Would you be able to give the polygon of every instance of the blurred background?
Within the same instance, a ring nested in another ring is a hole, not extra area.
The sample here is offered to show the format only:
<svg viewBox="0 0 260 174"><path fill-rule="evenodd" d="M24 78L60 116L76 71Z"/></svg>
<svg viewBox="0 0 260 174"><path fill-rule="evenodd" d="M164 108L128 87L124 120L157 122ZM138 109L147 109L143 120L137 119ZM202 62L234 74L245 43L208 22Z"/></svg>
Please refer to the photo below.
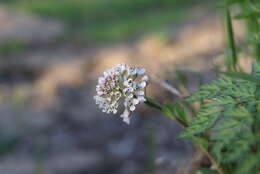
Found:
<svg viewBox="0 0 260 174"><path fill-rule="evenodd" d="M192 91L196 88L197 78L195 71L204 72L200 79L207 81L215 77L211 70L213 61L220 60L224 45L223 37L222 12L217 7L217 1L198 0L50 0L0 0L0 174L7 174L156 174L184 173L190 162L194 157L191 143L184 139L177 138L181 130L180 126L174 121L164 117L154 110L145 106L140 106L133 115L130 126L123 123L119 115L107 115L98 110L93 99L97 79L105 69L110 68L119 63L145 67L149 74L166 81L172 85L178 83L180 71ZM176 100L174 96L151 82L147 95L162 101ZM236 21L235 26L235 32L239 39L243 37L243 28Z"/></svg>

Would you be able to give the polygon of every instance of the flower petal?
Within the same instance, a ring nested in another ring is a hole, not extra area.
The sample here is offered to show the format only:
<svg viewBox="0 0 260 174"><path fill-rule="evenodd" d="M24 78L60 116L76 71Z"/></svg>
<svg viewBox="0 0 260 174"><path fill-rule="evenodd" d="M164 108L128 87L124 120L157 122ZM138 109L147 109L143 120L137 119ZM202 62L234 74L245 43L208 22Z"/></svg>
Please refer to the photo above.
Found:
<svg viewBox="0 0 260 174"><path fill-rule="evenodd" d="M140 75L144 74L146 71L144 68L137 68L137 74Z"/></svg>
<svg viewBox="0 0 260 174"><path fill-rule="evenodd" d="M141 80L146 82L149 81L149 77L146 75L144 76L143 76Z"/></svg>
<svg viewBox="0 0 260 174"><path fill-rule="evenodd" d="M135 105L139 104L139 100L137 99L133 99L133 105Z"/></svg>
<svg viewBox="0 0 260 174"><path fill-rule="evenodd" d="M139 88L143 88L146 87L146 82L145 81L141 81L143 82L139 83L138 87L139 85Z"/></svg>
<svg viewBox="0 0 260 174"><path fill-rule="evenodd" d="M133 111L137 108L133 105L131 106L130 107L130 111Z"/></svg>
<svg viewBox="0 0 260 174"><path fill-rule="evenodd" d="M123 113L123 115L122 113L120 117L122 117L124 122L127 122L125 123L130 124L130 119L129 115L130 117L130 113L126 108Z"/></svg>

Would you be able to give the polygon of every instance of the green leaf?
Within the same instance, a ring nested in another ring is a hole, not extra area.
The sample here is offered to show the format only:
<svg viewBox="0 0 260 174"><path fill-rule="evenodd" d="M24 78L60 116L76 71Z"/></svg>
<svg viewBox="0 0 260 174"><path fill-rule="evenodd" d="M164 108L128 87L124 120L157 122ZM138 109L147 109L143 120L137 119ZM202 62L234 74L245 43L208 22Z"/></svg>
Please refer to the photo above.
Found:
<svg viewBox="0 0 260 174"><path fill-rule="evenodd" d="M260 32L258 33L252 33L252 34L248 36L248 42L252 44L260 44Z"/></svg>
<svg viewBox="0 0 260 174"><path fill-rule="evenodd" d="M193 137L193 141L197 142L195 143L198 144L203 150L208 151L209 144L208 140L202 137Z"/></svg>
<svg viewBox="0 0 260 174"><path fill-rule="evenodd" d="M260 78L254 75L249 74L241 72L233 72L229 71L227 72L222 72L222 74L226 74L225 75L233 78L240 79L252 82L259 84L260 84Z"/></svg>
<svg viewBox="0 0 260 174"><path fill-rule="evenodd" d="M199 168L199 171L203 174L219 174L216 170L208 168Z"/></svg>
<svg viewBox="0 0 260 174"><path fill-rule="evenodd" d="M260 29L258 18L257 17L259 16L253 15L252 14L250 18L246 18L246 26L248 31L248 35L254 35L259 33ZM259 12L259 10L257 6L256 5L256 1L252 0L246 0L242 7L243 12L244 11L250 11ZM252 43L253 49L253 54L252 56L256 58L257 61L260 61L260 43L254 43L253 45Z"/></svg>
<svg viewBox="0 0 260 174"><path fill-rule="evenodd" d="M213 114L215 115L210 115L202 117L203 116L198 116L196 117L192 120L190 122L194 121L194 123L192 124L183 131L180 135L180 137L184 138L185 137L190 137L196 134L201 133L207 129L211 128L215 123L218 119L219 115L217 114Z"/></svg>
<svg viewBox="0 0 260 174"><path fill-rule="evenodd" d="M229 9L227 9L226 12L226 24L227 40L227 44L228 50L230 50L227 55L226 63L229 70L236 70L237 61L238 61L237 55L237 51L236 49L234 35L232 23L231 17Z"/></svg>
<svg viewBox="0 0 260 174"><path fill-rule="evenodd" d="M246 123L246 121L250 122L250 123L254 120L252 120L253 118L251 114L245 107L241 106L242 107L238 107L226 110L224 113L226 115L230 117L228 118L235 118L237 122L239 120L237 119L242 120L243 120L244 123Z"/></svg>
<svg viewBox="0 0 260 174"><path fill-rule="evenodd" d="M186 124L187 124L187 116L185 110L185 108L179 103L166 103L168 104L164 104L162 110L164 114L168 117L172 119L177 119L181 121Z"/></svg>
<svg viewBox="0 0 260 174"><path fill-rule="evenodd" d="M172 119L176 119L176 115L174 113L174 109L173 104L164 104L163 109L163 113L168 117Z"/></svg>
<svg viewBox="0 0 260 174"><path fill-rule="evenodd" d="M248 18L255 17L259 18L260 17L260 13L252 11L244 11L239 14L233 17L236 19L244 19Z"/></svg>
<svg viewBox="0 0 260 174"><path fill-rule="evenodd" d="M237 174L251 174L251 173L253 174L256 170L254 172L254 169L259 168L260 163L259 158L260 160L260 154L259 152L255 154L248 154L241 159L240 161L241 161L239 165L239 169L238 167L236 171L233 171Z"/></svg>
<svg viewBox="0 0 260 174"><path fill-rule="evenodd" d="M252 74L256 76L260 76L260 63L258 62L253 62L252 65ZM260 32L259 34L259 40L260 38Z"/></svg>
<svg viewBox="0 0 260 174"><path fill-rule="evenodd" d="M233 98L229 96L221 96L217 98L214 98L210 101L202 105L204 106L202 107L206 107L206 108L210 107L225 106L231 105L235 103L235 102Z"/></svg>

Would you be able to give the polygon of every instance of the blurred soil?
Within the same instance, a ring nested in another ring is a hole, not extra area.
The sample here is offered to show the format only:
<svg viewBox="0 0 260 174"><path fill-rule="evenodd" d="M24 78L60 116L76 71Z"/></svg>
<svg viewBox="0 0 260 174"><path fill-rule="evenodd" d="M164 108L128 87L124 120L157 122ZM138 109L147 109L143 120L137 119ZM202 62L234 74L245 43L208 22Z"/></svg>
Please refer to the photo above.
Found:
<svg viewBox="0 0 260 174"><path fill-rule="evenodd" d="M176 121L171 121L155 111L142 106L135 112L130 125L125 125L118 116L108 116L99 111L95 105L93 98L95 91L96 80L103 70L119 63L126 63L131 65L142 66L148 70L148 74L155 76L161 79L168 79L174 76L173 69L190 67L198 71L207 72L204 81L212 79L214 75L211 71L213 62L222 55L223 45L223 34L220 17L215 14L201 14L195 17L177 29L172 29L171 35L164 39L151 35L144 36L133 42L123 42L107 46L99 46L93 47L78 43L56 43L56 39L64 33L64 24L58 21L52 21L13 10L0 5L0 43L25 41L27 46L24 50L1 55L0 61L0 110L1 114L0 129L0 173L7 174L99 174L125 174L150 173L153 167L150 162L154 153L156 173L161 174L173 173L191 158L192 147L189 141L177 138L180 128ZM168 100L176 99L152 82L149 95L160 98L164 94ZM236 23L236 34L243 39L243 29ZM190 74L191 82L195 76Z"/></svg>

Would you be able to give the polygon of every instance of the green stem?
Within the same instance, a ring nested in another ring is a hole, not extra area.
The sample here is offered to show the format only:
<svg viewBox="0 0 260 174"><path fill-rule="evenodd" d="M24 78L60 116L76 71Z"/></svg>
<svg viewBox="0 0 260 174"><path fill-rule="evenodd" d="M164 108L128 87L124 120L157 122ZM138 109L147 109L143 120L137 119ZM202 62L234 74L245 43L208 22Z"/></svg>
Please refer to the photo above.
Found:
<svg viewBox="0 0 260 174"><path fill-rule="evenodd" d="M235 44L234 34L233 30L232 21L229 9L227 7L226 12L226 26L227 38L228 54L226 62L227 62L227 68L230 70L236 71L237 67L236 69L238 59L237 56L237 52Z"/></svg>
<svg viewBox="0 0 260 174"><path fill-rule="evenodd" d="M199 149L206 155L211 162L213 166L215 166L217 171L218 171L219 174L226 174L223 170L221 165L216 161L208 151L208 149L206 149L194 138L192 138L192 139L194 143L198 148Z"/></svg>
<svg viewBox="0 0 260 174"><path fill-rule="evenodd" d="M152 107L160 111L162 111L162 107L163 108L161 104L155 101L150 98L146 97L145 105L146 103L147 105Z"/></svg>
<svg viewBox="0 0 260 174"><path fill-rule="evenodd" d="M192 138L194 139L192 139L196 146L208 157L213 165L216 166L217 170L218 170L219 174L227 174L225 173L224 173L222 168L217 162L211 155L208 151L207 149L203 148L198 141L195 140L197 139ZM160 111L162 111L163 107L160 103L157 102L150 98L146 97L146 101L145 104L147 104L147 105L152 107ZM177 118L176 120L184 127L188 126L187 125L179 120Z"/></svg>
<svg viewBox="0 0 260 174"><path fill-rule="evenodd" d="M257 18L253 16L252 17L248 19L248 28L250 29L248 29L251 34L254 34L259 33L260 29ZM256 43L252 46L254 46L254 54L256 58L256 59L259 63L260 59L260 44L258 43Z"/></svg>
<svg viewBox="0 0 260 174"><path fill-rule="evenodd" d="M147 104L147 105L156 109L162 112L163 112L163 106L157 102L153 100L150 98L146 97L146 101L145 104ZM177 118L174 119L177 120L178 124L179 122L181 126L186 127L188 126L185 122Z"/></svg>
<svg viewBox="0 0 260 174"><path fill-rule="evenodd" d="M260 32L260 28L257 17L252 15L251 17L250 15L250 17L246 19L247 25L248 34L250 35L257 34ZM241 6L242 10L253 10L255 11L259 9L256 9L252 1L250 0L246 0L248 1L244 1L244 3L241 3ZM254 56L255 56L257 61L260 62L260 43L255 43L253 46L254 52Z"/></svg>

